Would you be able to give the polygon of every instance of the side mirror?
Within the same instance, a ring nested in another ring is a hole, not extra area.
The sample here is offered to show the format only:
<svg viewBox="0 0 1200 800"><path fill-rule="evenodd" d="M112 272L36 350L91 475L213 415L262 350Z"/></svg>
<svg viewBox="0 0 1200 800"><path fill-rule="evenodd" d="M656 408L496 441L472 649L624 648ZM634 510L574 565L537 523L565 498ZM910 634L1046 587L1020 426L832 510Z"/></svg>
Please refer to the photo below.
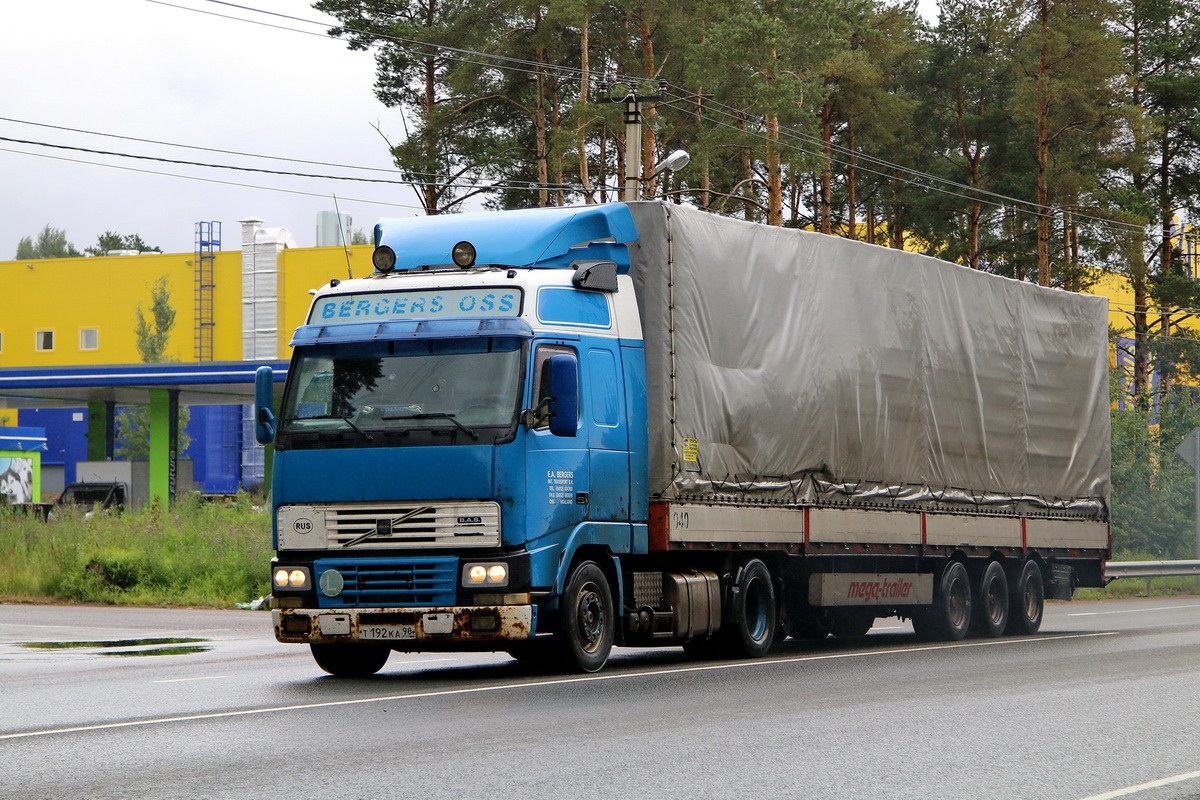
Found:
<svg viewBox="0 0 1200 800"><path fill-rule="evenodd" d="M271 367L265 366L257 368L255 378L255 438L258 443L264 445L270 444L274 440L276 420L272 410L273 402L273 371Z"/></svg>
<svg viewBox="0 0 1200 800"><path fill-rule="evenodd" d="M555 354L547 359L548 372L549 418L549 430L554 436L576 437L580 411L579 396L578 363L576 357L568 354Z"/></svg>

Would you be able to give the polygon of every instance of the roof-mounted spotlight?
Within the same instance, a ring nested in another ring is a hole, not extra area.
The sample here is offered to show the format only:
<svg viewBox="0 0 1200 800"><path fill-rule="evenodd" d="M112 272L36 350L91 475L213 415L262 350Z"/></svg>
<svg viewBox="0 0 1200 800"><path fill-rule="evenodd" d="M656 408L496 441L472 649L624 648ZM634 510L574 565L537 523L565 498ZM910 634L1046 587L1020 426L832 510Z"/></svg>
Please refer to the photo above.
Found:
<svg viewBox="0 0 1200 800"><path fill-rule="evenodd" d="M395 267L397 258L393 249L385 245L377 247L373 252L372 257L372 262L376 270L382 273L386 273L392 271Z"/></svg>
<svg viewBox="0 0 1200 800"><path fill-rule="evenodd" d="M452 250L452 257L454 264L461 268L467 268L474 265L476 257L476 249L471 243L465 241L455 244Z"/></svg>

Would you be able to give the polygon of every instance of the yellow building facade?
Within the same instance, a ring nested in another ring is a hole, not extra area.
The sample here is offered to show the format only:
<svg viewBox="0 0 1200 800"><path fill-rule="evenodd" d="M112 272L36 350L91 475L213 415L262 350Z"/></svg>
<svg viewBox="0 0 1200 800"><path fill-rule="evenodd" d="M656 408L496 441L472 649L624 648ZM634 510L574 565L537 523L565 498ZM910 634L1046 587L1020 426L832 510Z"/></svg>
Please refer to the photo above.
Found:
<svg viewBox="0 0 1200 800"><path fill-rule="evenodd" d="M0 303L0 368L97 365L139 362L136 331L138 307L151 324L152 287L164 278L176 317L166 351L169 359L187 363L197 360L198 300L196 253L4 261L0 261L0 286L6 302ZM287 344L294 329L301 324L309 306L309 290L327 284L331 278L345 279L350 272L359 277L371 273L370 246L308 248L280 247L270 280L275 285L256 304L273 304L277 318L273 339L277 358L287 358ZM244 251L226 250L216 253L212 263L211 302L211 360L243 361L245 311L256 301L246 299Z"/></svg>

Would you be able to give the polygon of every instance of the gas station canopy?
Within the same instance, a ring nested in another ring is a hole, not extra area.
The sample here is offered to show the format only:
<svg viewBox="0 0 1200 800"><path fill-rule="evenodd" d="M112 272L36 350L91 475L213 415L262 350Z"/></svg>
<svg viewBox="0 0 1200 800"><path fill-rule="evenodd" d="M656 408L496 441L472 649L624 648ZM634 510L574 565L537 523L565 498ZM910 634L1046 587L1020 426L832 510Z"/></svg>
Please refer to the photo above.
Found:
<svg viewBox="0 0 1200 800"><path fill-rule="evenodd" d="M0 408L88 407L88 447L90 460L111 460L113 456L114 410L117 406L149 405L150 493L167 504L175 499L178 406L183 405L225 405L250 403L254 401L255 375L259 366L271 366L276 384L286 379L287 361L140 364L0 369Z"/></svg>
<svg viewBox="0 0 1200 800"><path fill-rule="evenodd" d="M0 407L17 408L79 407L99 402L110 402L119 405L149 405L153 390L176 391L179 405L220 405L253 402L255 372L259 366L272 366L276 384L285 380L288 365L286 361L240 362L218 362L84 366L0 369Z"/></svg>

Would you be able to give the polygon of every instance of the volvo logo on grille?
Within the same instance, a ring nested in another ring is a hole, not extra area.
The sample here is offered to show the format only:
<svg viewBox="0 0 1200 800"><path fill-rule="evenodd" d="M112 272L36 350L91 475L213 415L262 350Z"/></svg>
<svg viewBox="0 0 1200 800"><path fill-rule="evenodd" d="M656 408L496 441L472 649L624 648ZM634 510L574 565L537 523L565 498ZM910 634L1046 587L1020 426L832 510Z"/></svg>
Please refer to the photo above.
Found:
<svg viewBox="0 0 1200 800"><path fill-rule="evenodd" d="M457 519L457 525L482 525L483 521L481 516L459 516Z"/></svg>
<svg viewBox="0 0 1200 800"><path fill-rule="evenodd" d="M417 516L435 510L430 505L411 510L398 517L377 519L372 529L346 542L341 546L347 548L370 540L376 537L391 537L397 528L407 521ZM403 533L403 527L399 532Z"/></svg>

